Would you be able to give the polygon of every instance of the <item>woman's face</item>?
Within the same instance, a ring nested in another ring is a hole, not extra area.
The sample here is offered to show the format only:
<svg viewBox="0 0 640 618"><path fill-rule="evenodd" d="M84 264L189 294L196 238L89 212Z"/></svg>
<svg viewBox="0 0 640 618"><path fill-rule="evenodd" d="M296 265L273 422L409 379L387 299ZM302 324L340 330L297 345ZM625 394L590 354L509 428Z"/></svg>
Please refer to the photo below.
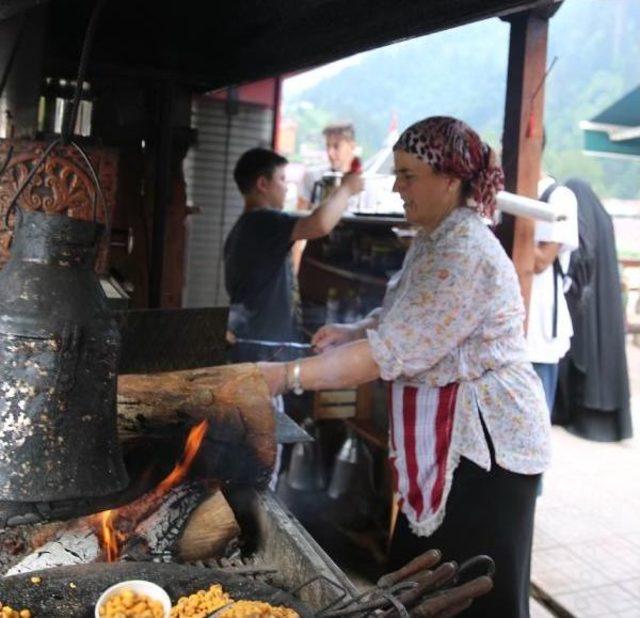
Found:
<svg viewBox="0 0 640 618"><path fill-rule="evenodd" d="M445 174L435 172L431 166L409 153L400 150L394 151L395 171L396 178L392 191L399 193L404 203L405 214L408 222L419 225L429 231L433 231L439 224L460 202L461 181Z"/></svg>

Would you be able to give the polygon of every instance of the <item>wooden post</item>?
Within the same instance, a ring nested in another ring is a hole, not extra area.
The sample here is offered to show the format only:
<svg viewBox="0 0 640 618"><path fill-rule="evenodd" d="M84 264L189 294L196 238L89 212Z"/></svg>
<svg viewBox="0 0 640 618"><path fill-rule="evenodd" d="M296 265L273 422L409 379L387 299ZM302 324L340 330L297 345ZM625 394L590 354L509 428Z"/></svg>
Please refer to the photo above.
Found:
<svg viewBox="0 0 640 618"><path fill-rule="evenodd" d="M271 146L273 150L278 151L279 145L278 141L279 139L279 133L281 121L282 86L283 77L279 75L273 78L274 85L273 106L273 118L272 133Z"/></svg>
<svg viewBox="0 0 640 618"><path fill-rule="evenodd" d="M185 223L187 211L186 184L183 169L183 162L192 141L193 135L190 129L177 128L173 131L170 167L170 199L167 211L165 215L166 221L162 275L161 308L182 308L182 297L184 278L186 242Z"/></svg>
<svg viewBox="0 0 640 618"><path fill-rule="evenodd" d="M154 138L154 185L153 190L154 200L151 244L149 290L149 307L156 308L161 307L167 211L169 207L172 186L170 182L171 164L171 154L173 130L172 124L175 84L169 80L158 85L157 103L158 111Z"/></svg>
<svg viewBox="0 0 640 618"><path fill-rule="evenodd" d="M546 66L547 50L548 18L533 11L526 11L509 18L511 25L502 161L506 177L506 190L537 199L537 184L540 176L542 148L544 91L544 78ZM534 224L533 220L504 215L504 221L497 233L513 261L517 272L525 305L528 311L533 276L534 254Z"/></svg>
<svg viewBox="0 0 640 618"><path fill-rule="evenodd" d="M149 307L178 308L182 306L182 295L184 275L184 260L186 245L185 229L184 225L187 212L186 189L182 164L188 150L194 139L195 132L190 129L191 91L171 81L159 83L156 97L157 119L153 141L153 212L150 261L149 288Z"/></svg>

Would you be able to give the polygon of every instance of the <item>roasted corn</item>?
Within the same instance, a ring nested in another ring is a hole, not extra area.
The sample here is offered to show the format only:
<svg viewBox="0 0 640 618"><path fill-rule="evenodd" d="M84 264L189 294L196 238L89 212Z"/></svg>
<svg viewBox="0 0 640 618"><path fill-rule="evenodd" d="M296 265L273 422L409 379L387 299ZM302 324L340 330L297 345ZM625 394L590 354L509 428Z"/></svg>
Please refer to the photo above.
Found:
<svg viewBox="0 0 640 618"><path fill-rule="evenodd" d="M0 602L0 618L32 618L31 610L27 609L16 610L11 607Z"/></svg>
<svg viewBox="0 0 640 618"><path fill-rule="evenodd" d="M264 602L241 600L236 602L224 591L220 585L214 583L207 591L201 590L187 597L181 597L171 611L171 618L204 618L219 610L218 618L298 618L298 613L286 607L276 607ZM230 606L226 609L222 609L226 606Z"/></svg>
<svg viewBox="0 0 640 618"><path fill-rule="evenodd" d="M163 607L160 602L127 588L108 597L106 601L99 609L99 616L106 618L164 618L164 612Z"/></svg>

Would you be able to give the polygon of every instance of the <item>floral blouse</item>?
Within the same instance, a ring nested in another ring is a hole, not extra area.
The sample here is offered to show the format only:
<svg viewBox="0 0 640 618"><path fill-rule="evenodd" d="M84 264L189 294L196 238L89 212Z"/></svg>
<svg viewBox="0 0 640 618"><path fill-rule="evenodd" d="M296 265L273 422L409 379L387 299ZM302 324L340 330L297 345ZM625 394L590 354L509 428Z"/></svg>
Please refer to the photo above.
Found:
<svg viewBox="0 0 640 618"><path fill-rule="evenodd" d="M405 258L402 270L389 281L377 328L367 331L374 359L380 367L382 379L438 388L454 382L459 384L451 449L487 470L491 467L490 453L481 422L481 416L495 449L495 461L503 468L522 474L538 474L546 469L550 459L550 421L541 384L527 357L523 328L524 310L515 269L496 238L472 208L457 208L431 233L419 231Z"/></svg>

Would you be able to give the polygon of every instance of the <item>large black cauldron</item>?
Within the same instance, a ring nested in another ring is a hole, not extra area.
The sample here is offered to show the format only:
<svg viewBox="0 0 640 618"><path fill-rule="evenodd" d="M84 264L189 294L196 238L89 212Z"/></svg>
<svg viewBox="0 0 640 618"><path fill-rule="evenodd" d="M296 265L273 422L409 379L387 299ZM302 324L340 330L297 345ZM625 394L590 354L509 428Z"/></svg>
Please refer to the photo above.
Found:
<svg viewBox="0 0 640 618"><path fill-rule="evenodd" d="M39 212L23 212L18 207L11 258L0 274L0 499L14 501L40 501L101 496L123 489L128 481L117 436L115 407L119 333L107 310L106 299L93 268L103 226L99 223Z"/></svg>

